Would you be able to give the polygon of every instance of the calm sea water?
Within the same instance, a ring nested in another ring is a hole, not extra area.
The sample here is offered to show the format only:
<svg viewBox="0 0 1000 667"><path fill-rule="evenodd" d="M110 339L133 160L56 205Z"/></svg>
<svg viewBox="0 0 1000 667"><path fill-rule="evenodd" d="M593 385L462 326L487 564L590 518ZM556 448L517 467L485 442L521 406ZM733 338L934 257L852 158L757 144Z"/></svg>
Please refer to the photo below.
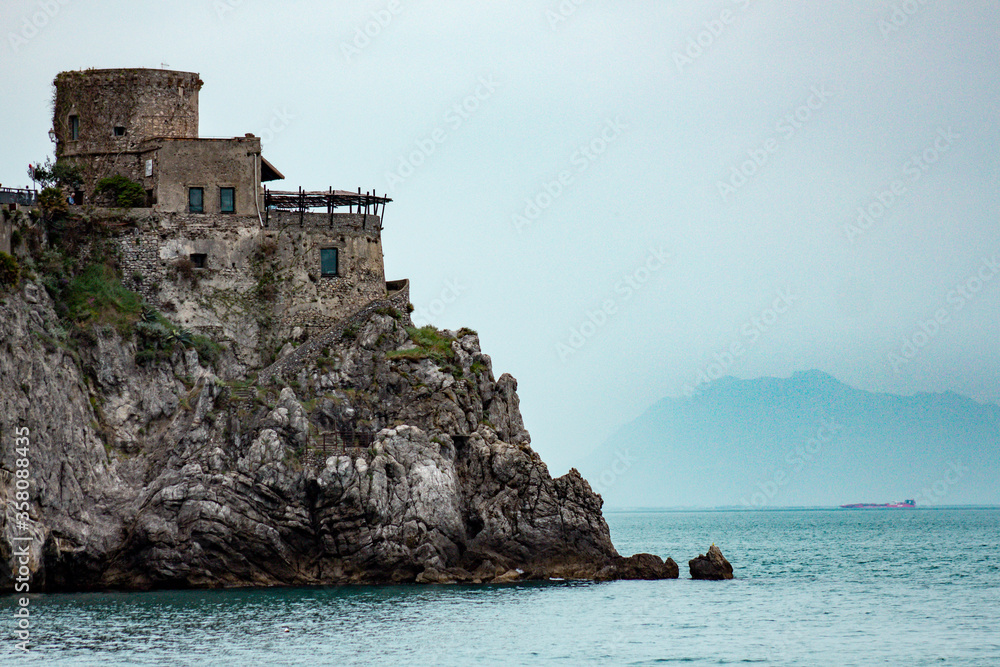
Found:
<svg viewBox="0 0 1000 667"><path fill-rule="evenodd" d="M485 587L367 587L35 596L32 603L35 640L30 655L18 655L11 639L13 598L0 599L5 631L0 664L83 665L618 665L759 663L789 665L1000 665L1000 509L921 509L909 511L839 511L827 510L607 513L615 544L622 553L646 551L674 557L687 577L686 561L715 542L733 563L738 579L730 582L663 581L592 584L561 582Z"/></svg>

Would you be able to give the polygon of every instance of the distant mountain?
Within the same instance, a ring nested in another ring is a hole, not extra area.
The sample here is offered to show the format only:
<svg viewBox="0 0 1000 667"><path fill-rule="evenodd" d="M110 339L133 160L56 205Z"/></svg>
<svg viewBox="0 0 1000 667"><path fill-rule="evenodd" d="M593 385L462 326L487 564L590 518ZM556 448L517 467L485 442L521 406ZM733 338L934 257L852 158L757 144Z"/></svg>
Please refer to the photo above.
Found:
<svg viewBox="0 0 1000 667"><path fill-rule="evenodd" d="M980 403L950 392L909 396L874 393L855 389L820 371L798 372L790 378L720 379L692 398L665 398L615 433L580 466L582 473L604 497L606 507L735 506L827 506L858 502L885 502L915 498L919 506L962 504L1000 504L1000 406Z"/></svg>

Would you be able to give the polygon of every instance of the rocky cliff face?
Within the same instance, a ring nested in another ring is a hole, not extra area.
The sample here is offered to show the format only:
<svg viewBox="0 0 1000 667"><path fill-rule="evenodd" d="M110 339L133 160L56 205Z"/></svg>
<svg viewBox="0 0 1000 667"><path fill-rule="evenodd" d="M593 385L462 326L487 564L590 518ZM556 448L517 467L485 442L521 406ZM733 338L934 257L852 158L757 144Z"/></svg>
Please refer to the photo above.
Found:
<svg viewBox="0 0 1000 667"><path fill-rule="evenodd" d="M19 527L10 502L0 520L1 590L12 590L15 537L31 534L32 590L324 584L347 582L482 582L554 577L609 579L677 576L676 566L653 557L622 559L611 544L599 497L575 470L555 480L532 448L519 413L515 379L506 374L496 379L474 333L408 329L408 316L392 308L382 308L330 336L330 345L286 367L263 386L241 381L254 374L225 353L210 368L193 349L179 350L168 359L137 366L135 341L110 328L94 329L89 344L69 346L47 291L28 281L0 305L0 420L3 469L15 471L14 428L30 429L30 524ZM13 478L0 474L0 498L14 499Z"/></svg>

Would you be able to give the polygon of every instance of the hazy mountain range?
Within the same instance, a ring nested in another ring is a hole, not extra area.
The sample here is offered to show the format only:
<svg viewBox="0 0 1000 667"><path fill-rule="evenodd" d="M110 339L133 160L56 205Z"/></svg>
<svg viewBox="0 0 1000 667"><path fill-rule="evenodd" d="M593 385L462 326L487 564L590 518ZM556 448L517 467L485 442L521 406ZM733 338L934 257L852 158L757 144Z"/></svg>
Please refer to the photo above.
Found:
<svg viewBox="0 0 1000 667"><path fill-rule="evenodd" d="M790 378L720 379L694 398L665 398L611 436L581 465L581 472L604 497L606 507L741 506L820 506L916 499L919 506L963 504L1000 504L1000 405L982 404L951 392L905 396L867 392L853 388L820 371L798 372Z"/></svg>

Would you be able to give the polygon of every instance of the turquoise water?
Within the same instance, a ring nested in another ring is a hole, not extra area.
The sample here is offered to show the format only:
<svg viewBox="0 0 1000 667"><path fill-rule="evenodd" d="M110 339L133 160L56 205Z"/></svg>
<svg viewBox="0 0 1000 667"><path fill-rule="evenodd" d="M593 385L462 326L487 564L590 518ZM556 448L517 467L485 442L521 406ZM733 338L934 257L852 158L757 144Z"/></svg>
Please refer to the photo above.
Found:
<svg viewBox="0 0 1000 667"><path fill-rule="evenodd" d="M920 509L908 511L841 511L827 510L607 513L614 541L622 553L646 551L674 557L687 577L686 561L716 542L734 565L738 579L730 582L661 581L593 584L561 582L485 587L388 587L89 594L36 596L32 602L35 642L29 656L17 655L12 637L14 598L0 599L0 611L9 630L0 651L0 664L73 665L617 665L761 663L787 665L1000 665L1000 509Z"/></svg>

